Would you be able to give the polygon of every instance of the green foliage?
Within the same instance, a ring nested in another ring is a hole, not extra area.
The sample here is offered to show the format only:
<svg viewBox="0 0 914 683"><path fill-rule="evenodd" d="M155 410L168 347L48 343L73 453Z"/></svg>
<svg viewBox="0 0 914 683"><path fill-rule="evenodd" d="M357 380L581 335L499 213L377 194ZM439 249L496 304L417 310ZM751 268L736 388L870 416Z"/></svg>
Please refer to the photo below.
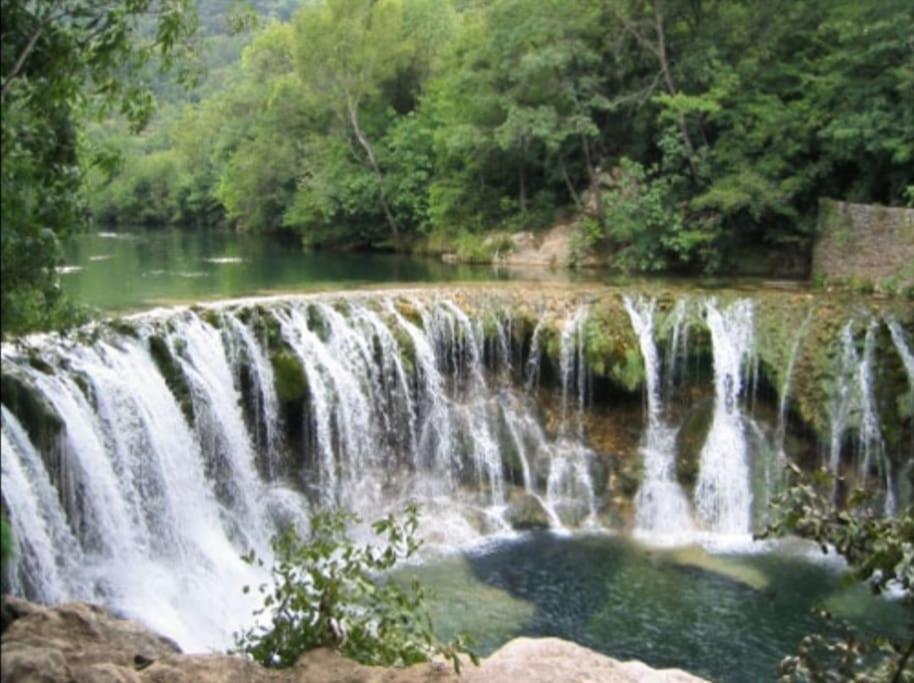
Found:
<svg viewBox="0 0 914 683"><path fill-rule="evenodd" d="M709 232L686 228L683 218L674 205L671 179L644 168L640 163L622 157L618 167L612 171L609 189L602 196L605 217L600 221L591 219L582 223L584 240L591 245L607 244L615 266L627 271L638 270L642 271L663 270L676 263L689 262L711 239Z"/></svg>
<svg viewBox="0 0 914 683"><path fill-rule="evenodd" d="M62 298L56 269L60 262L60 241L85 223L86 213L81 194L82 165L80 122L86 115L103 115L116 110L134 130L144 126L152 111L153 100L145 74L154 54L164 68L173 66L173 55L192 36L196 23L188 0L139 0L121 8L96 0L69 0L64 3L5 0L0 7L2 31L0 38L0 71L2 75L2 162L0 166L0 188L2 192L0 262L3 271L0 326L4 335L72 321L73 311ZM147 13L156 19L145 24L141 21Z"/></svg>
<svg viewBox="0 0 914 683"><path fill-rule="evenodd" d="M852 0L753 3L670 0L661 3L584 0L494 0L480 4L445 0L335 0L302 4L293 15L291 0L259 0L252 5L262 21L239 19L250 43L242 52L241 37L229 35L208 0L201 5L211 75L198 101L168 112L137 154L153 157L148 164L130 160L119 172L127 178L100 198L100 215L128 217L137 214L137 191L155 166L169 201L149 203L144 220L208 223L222 220L248 231L295 230L307 245L402 247L440 232L448 236L528 229L551 224L558 210L573 211L584 223L579 246L605 249L624 270L711 270L758 245L793 251L809 248L820 197L910 205L914 176L913 56L908 41L914 27L914 8L905 0L861 4ZM175 162L178 175L161 168L163 151ZM605 169L614 169L608 188L600 188Z"/></svg>
<svg viewBox="0 0 914 683"><path fill-rule="evenodd" d="M3 566L12 558L15 545L12 530L8 520L4 514L0 519L0 562Z"/></svg>
<svg viewBox="0 0 914 683"><path fill-rule="evenodd" d="M263 606L254 615L265 615L270 621L269 625L257 626L236 634L237 649L267 666L286 667L293 665L302 653L317 647L330 647L366 665L404 666L428 660L432 655L442 655L451 661L459 674L461 655L468 655L475 664L477 657L468 651L463 638L443 646L435 640L422 589L415 580L408 589L382 576L400 561L415 555L421 544L416 538L418 507L411 503L406 506L402 520L390 515L374 523L372 528L382 545L357 545L349 536L348 527L360 521L355 515L339 512L323 511L312 515L309 539L302 539L290 530L271 540L276 559L271 571L273 585L258 587L264 597ZM252 553L243 558L250 563L264 564Z"/></svg>
<svg viewBox="0 0 914 683"><path fill-rule="evenodd" d="M881 592L891 582L895 581L909 595L914 587L914 507L910 507L896 516L883 517L878 511L870 493L855 491L848 499L846 509L839 509L833 502L831 492L834 486L834 476L823 470L808 476L791 464L789 487L772 504L773 517L776 521L768 528L765 535L778 535L789 532L817 542L826 554L831 546L846 559L857 579L869 582L876 593Z"/></svg>
<svg viewBox="0 0 914 683"><path fill-rule="evenodd" d="M815 541L826 554L832 548L846 560L855 578L869 583L875 593L883 592L890 583L898 586L908 602L914 597L914 505L894 516L884 517L877 513L871 494L861 491L850 493L845 510L839 508L833 503L835 480L825 469L810 475L790 464L787 489L772 502L773 521L761 537L791 533ZM833 623L829 614L821 613L830 628L827 634L812 634L804 638L796 655L785 658L778 667L780 681L912 681L914 677L908 663L914 655L914 639L903 645L884 638L864 638L845 625Z"/></svg>

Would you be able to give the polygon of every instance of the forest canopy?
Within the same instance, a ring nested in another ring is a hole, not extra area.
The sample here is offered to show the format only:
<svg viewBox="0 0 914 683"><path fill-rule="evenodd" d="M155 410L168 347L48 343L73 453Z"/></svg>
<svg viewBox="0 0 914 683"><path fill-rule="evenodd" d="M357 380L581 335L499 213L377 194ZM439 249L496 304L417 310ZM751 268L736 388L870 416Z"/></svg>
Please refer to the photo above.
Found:
<svg viewBox="0 0 914 683"><path fill-rule="evenodd" d="M217 225L258 232L292 231L307 246L415 249L434 241L548 226L561 216L579 217L578 244L611 253L613 265L628 270L714 270L733 250L760 247L798 254L809 245L820 197L895 205L914 205L914 6L907 0L769 0L370 0L258 0L248 4L205 1L192 8L187 0L143 0L119 8L99 0L62 0L46 4L3 0L3 208L4 329L21 328L59 298L53 270L60 237L86 224L200 227ZM158 72L169 65L202 83L193 91ZM132 134L151 113L155 93L159 109L143 136ZM20 68L16 62L37 33L31 55Z"/></svg>
<svg viewBox="0 0 914 683"><path fill-rule="evenodd" d="M842 0L750 2L727 0L493 0L486 2L423 0L331 0L305 4L286 21L270 20L259 27L220 88L198 102L176 105L110 184L92 194L96 217L106 222L202 224L224 222L252 231L295 230L306 245L378 245L429 234L534 227L552 222L556 210L580 208L594 186L606 190L584 237L624 247L625 265L639 270L710 264L730 245L750 243L792 245L809 239L819 196L892 204L910 203L914 174L914 7L904 0L865 2Z"/></svg>

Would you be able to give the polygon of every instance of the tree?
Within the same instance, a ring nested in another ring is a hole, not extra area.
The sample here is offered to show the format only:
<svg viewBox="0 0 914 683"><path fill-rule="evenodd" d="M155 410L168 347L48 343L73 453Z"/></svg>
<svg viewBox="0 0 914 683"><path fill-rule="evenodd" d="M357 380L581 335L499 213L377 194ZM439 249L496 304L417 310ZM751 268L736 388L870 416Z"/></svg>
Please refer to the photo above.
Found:
<svg viewBox="0 0 914 683"><path fill-rule="evenodd" d="M143 75L153 55L160 57L164 68L172 67L174 54L192 38L196 21L189 0L137 0L126 5L99 0L53 0L46 2L4 0L0 8L0 72L2 76L2 162L0 172L2 238L0 242L0 266L3 270L0 323L3 334L22 332L61 321L67 314L56 271L60 258L60 240L85 223L86 215L80 191L82 170L88 160L80 145L80 123L86 116L118 111L137 129L146 124L154 104Z"/></svg>
<svg viewBox="0 0 914 683"><path fill-rule="evenodd" d="M402 41L402 5L392 0L329 0L325 5L305 8L297 14L294 22L296 37L296 62L300 78L310 91L324 98L339 122L353 134L362 153L364 162L371 170L376 180L381 205L392 236L395 240L399 238L400 227L384 191L384 175L372 142L361 124L361 114L367 100L377 94L383 82L393 77L401 66L409 45Z"/></svg>

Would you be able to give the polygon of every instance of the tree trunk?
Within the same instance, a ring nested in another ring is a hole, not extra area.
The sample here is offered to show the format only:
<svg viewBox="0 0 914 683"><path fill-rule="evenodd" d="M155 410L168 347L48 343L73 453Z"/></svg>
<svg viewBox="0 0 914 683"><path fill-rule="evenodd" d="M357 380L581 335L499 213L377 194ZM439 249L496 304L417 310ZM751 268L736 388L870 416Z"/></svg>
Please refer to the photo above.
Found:
<svg viewBox="0 0 914 683"><path fill-rule="evenodd" d="M666 46L665 33L663 23L662 0L654 0L653 5L656 31L658 43L656 52L666 86L670 95L675 97L678 91L670 69ZM677 123L683 138L693 179L697 183L699 179L697 167L695 163L695 151L684 115L677 111Z"/></svg>
<svg viewBox="0 0 914 683"><path fill-rule="evenodd" d="M372 149L371 145L359 126L357 112L357 108L351 97L347 97L347 105L349 120L358 141L364 150L369 163L378 183L380 198L384 213L392 235L395 241L399 239L399 227L397 222L394 217L385 195L383 183L384 178Z"/></svg>
<svg viewBox="0 0 914 683"><path fill-rule="evenodd" d="M594 195L596 212L596 216L601 225L603 224L605 211L603 205L596 171L593 164L591 150L586 135L581 134L581 141L584 154L590 189Z"/></svg>
<svg viewBox="0 0 914 683"><path fill-rule="evenodd" d="M580 198L573 185L568 174L566 163L564 157L559 156L559 165L562 176L571 197L577 210L581 210L582 206Z"/></svg>
<svg viewBox="0 0 914 683"><path fill-rule="evenodd" d="M526 213L526 178L525 167L526 141L522 136L521 141L521 152L519 168L519 204L521 213Z"/></svg>

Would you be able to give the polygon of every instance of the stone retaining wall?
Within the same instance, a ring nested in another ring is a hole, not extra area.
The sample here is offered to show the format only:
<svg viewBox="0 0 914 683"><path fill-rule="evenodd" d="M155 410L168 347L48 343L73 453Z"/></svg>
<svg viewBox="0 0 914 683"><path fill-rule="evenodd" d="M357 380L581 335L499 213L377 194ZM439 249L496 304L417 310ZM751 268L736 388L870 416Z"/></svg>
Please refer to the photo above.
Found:
<svg viewBox="0 0 914 683"><path fill-rule="evenodd" d="M868 282L878 286L891 282L895 286L914 286L914 209L848 203L822 198L819 207L819 217L812 264L812 277L834 280Z"/></svg>

